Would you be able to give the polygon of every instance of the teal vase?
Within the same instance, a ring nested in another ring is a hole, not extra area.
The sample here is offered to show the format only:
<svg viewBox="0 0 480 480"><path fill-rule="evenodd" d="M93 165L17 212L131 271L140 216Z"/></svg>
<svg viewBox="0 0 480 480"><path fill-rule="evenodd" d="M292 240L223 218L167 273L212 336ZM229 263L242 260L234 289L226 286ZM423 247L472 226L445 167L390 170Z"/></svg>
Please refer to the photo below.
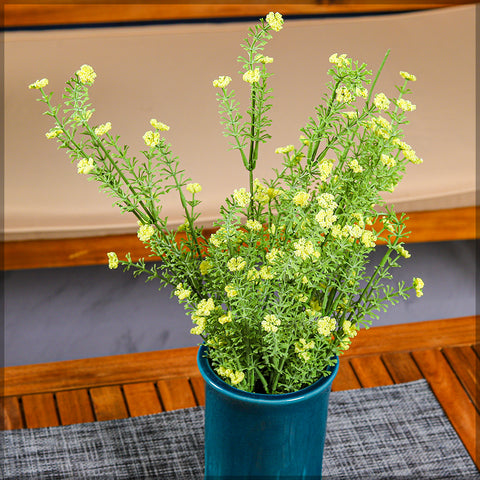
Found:
<svg viewBox="0 0 480 480"><path fill-rule="evenodd" d="M329 397L332 383L338 371L338 356L330 375L301 390L291 393L274 395L250 393L239 390L225 383L212 369L206 356L207 347L201 346L199 350L197 360L200 372L205 381L206 404L205 411L205 480L252 479L266 480L281 479L321 479L323 451L326 431Z"/></svg>

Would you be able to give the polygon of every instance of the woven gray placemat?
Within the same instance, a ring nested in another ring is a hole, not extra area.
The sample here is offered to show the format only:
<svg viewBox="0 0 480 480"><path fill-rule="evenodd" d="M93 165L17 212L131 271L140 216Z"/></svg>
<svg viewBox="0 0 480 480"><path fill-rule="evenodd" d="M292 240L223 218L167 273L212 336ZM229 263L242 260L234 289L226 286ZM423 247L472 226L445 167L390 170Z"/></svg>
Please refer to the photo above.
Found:
<svg viewBox="0 0 480 480"><path fill-rule="evenodd" d="M480 479L480 474L426 382L420 380L412 383L367 389L333 392L330 397L329 416L324 457L324 480L383 480L398 479L421 480ZM203 478L203 407L197 407L152 415L118 420L36 429L24 429L4 432L3 441L4 451L3 476L5 480L109 479L195 480Z"/></svg>

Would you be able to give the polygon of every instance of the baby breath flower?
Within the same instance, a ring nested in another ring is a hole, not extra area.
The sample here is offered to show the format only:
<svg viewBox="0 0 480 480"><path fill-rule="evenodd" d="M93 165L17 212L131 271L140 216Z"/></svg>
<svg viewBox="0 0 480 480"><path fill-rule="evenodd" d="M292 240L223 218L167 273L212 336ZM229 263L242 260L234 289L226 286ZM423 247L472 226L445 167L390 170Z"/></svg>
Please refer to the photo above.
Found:
<svg viewBox="0 0 480 480"><path fill-rule="evenodd" d="M232 298L236 296L237 296L238 292L237 291L234 287L230 285L226 285L225 288L225 292L227 293L227 297Z"/></svg>
<svg viewBox="0 0 480 480"><path fill-rule="evenodd" d="M62 132L62 130L58 128L52 128L51 130L45 133L46 138L50 139L58 137Z"/></svg>
<svg viewBox="0 0 480 480"><path fill-rule="evenodd" d="M347 87L343 86L336 88L336 100L340 103L347 103L347 104L352 102L353 98L352 94L350 92Z"/></svg>
<svg viewBox="0 0 480 480"><path fill-rule="evenodd" d="M141 242L147 242L153 235L155 233L155 229L154 225L143 225L139 223L140 226L137 232L137 235Z"/></svg>
<svg viewBox="0 0 480 480"><path fill-rule="evenodd" d="M205 275L210 271L213 266L211 262L208 260L204 260L200 263L199 267L201 274L201 275Z"/></svg>
<svg viewBox="0 0 480 480"><path fill-rule="evenodd" d="M337 219L337 215L334 215L333 210L327 209L321 209L315 216L315 220L319 223L322 228L327 229L331 228L333 224Z"/></svg>
<svg viewBox="0 0 480 480"><path fill-rule="evenodd" d="M374 103L377 108L381 110L388 110L390 106L390 101L386 96L384 93L380 93L376 95L374 99Z"/></svg>
<svg viewBox="0 0 480 480"><path fill-rule="evenodd" d="M264 316L264 320L261 323L262 328L267 332L276 333L274 332L278 331L278 326L282 325L281 324L281 321L273 314L268 314Z"/></svg>
<svg viewBox="0 0 480 480"><path fill-rule="evenodd" d="M406 159L410 161L411 163L415 164L419 164L423 162L423 160L417 156L415 151L409 146L407 145L405 149L403 149L403 153Z"/></svg>
<svg viewBox="0 0 480 480"><path fill-rule="evenodd" d="M295 353L299 355L300 358L307 362L310 358L310 353L307 351L312 349L315 347L315 343L312 339L311 341L307 343L307 342L304 338L300 338L298 342L295 342L294 347L295 345Z"/></svg>
<svg viewBox="0 0 480 480"><path fill-rule="evenodd" d="M405 111L415 111L416 109L416 105L411 103L409 100L401 99L399 99L396 101L396 105L401 109Z"/></svg>
<svg viewBox="0 0 480 480"><path fill-rule="evenodd" d="M229 375L232 385L236 385L241 383L244 379L245 378L245 374L243 372L239 371L236 371Z"/></svg>
<svg viewBox="0 0 480 480"><path fill-rule="evenodd" d="M199 317L201 318L196 319L197 326L192 328L190 331L191 334L196 335L202 335L203 331L204 332L206 325L206 319L203 317Z"/></svg>
<svg viewBox="0 0 480 480"><path fill-rule="evenodd" d="M395 166L396 164L396 163L395 159L385 154L381 154L381 158L380 159L382 163L383 164L388 167L390 168Z"/></svg>
<svg viewBox="0 0 480 480"><path fill-rule="evenodd" d="M333 168L334 163L334 159L323 159L319 166L319 172L321 181L325 181L331 173Z"/></svg>
<svg viewBox="0 0 480 480"><path fill-rule="evenodd" d="M81 67L76 73L78 76L81 83L92 85L97 75L96 74L94 70L90 65L85 64L81 66Z"/></svg>
<svg viewBox="0 0 480 480"><path fill-rule="evenodd" d="M160 141L160 134L158 131L152 132L154 131L148 131L143 135L143 139L146 145L151 147L155 147Z"/></svg>
<svg viewBox="0 0 480 480"><path fill-rule="evenodd" d="M90 159L82 158L77 164L77 172L80 174L87 174L91 172L91 171L95 169L95 166L93 158L88 158Z"/></svg>
<svg viewBox="0 0 480 480"><path fill-rule="evenodd" d="M403 246L399 245L397 248L397 251L402 257L406 258L410 258L411 256L411 255Z"/></svg>
<svg viewBox="0 0 480 480"><path fill-rule="evenodd" d="M271 264L275 263L275 262L280 255L280 251L276 248L272 248L271 251L266 254L266 258L269 263Z"/></svg>
<svg viewBox="0 0 480 480"><path fill-rule="evenodd" d="M187 298L191 295L191 291L188 289L184 288L183 283L179 283L177 286L175 292L174 290L174 294L178 297L179 300L183 300Z"/></svg>
<svg viewBox="0 0 480 480"><path fill-rule="evenodd" d="M293 198L293 203L297 205L298 206L305 207L308 203L310 199L310 195L308 192L302 191L296 194Z"/></svg>
<svg viewBox="0 0 480 480"><path fill-rule="evenodd" d="M261 267L259 272L258 273L260 278L264 280L272 280L274 277L273 271L271 266L269 266L265 265Z"/></svg>
<svg viewBox="0 0 480 480"><path fill-rule="evenodd" d="M244 208L249 204L251 196L249 192L247 192L245 188L240 188L242 189L238 189L234 190L234 194L233 195L235 203L239 206L243 208Z"/></svg>
<svg viewBox="0 0 480 480"><path fill-rule="evenodd" d="M317 201L320 207L325 208L323 209L335 210L338 206L338 205L334 200L335 196L329 193L323 193L318 197Z"/></svg>
<svg viewBox="0 0 480 480"><path fill-rule="evenodd" d="M276 32L280 31L283 27L284 21L282 15L279 13L269 12L266 17L266 21L272 30L276 31Z"/></svg>
<svg viewBox="0 0 480 480"><path fill-rule="evenodd" d="M259 271L254 268L251 268L247 273L247 280L250 281L255 281L259 279L260 277Z"/></svg>
<svg viewBox="0 0 480 480"><path fill-rule="evenodd" d="M350 65L350 60L348 59L346 54L344 54L338 55L336 52L329 57L329 62L334 64L341 68L345 67Z"/></svg>
<svg viewBox="0 0 480 480"><path fill-rule="evenodd" d="M353 325L352 325L351 321L347 320L345 320L342 327L345 334L350 338L355 337L357 334L357 328Z"/></svg>
<svg viewBox="0 0 480 480"><path fill-rule="evenodd" d="M336 319L328 316L323 316L322 318L318 320L317 325L317 330L319 334L324 336L328 336L335 330L336 326Z"/></svg>
<svg viewBox="0 0 480 480"><path fill-rule="evenodd" d="M344 233L348 236L352 237L353 238L360 238L364 232L362 228L358 225L346 225L342 228L344 228Z"/></svg>
<svg viewBox="0 0 480 480"><path fill-rule="evenodd" d="M355 95L364 99L367 99L368 95L368 91L366 88L362 87L356 87L355 91Z"/></svg>
<svg viewBox="0 0 480 480"><path fill-rule="evenodd" d="M416 296L419 297L423 296L423 291L424 283L422 279L417 277L416 277L414 278L413 279L413 286L416 292Z"/></svg>
<svg viewBox="0 0 480 480"><path fill-rule="evenodd" d="M109 252L107 253L108 261L108 265L109 269L114 269L118 268L118 263L119 265L117 254L114 252Z"/></svg>
<svg viewBox="0 0 480 480"><path fill-rule="evenodd" d="M200 184L196 183L191 183L187 185L186 188L189 192L193 194L198 193L202 191L202 188Z"/></svg>
<svg viewBox="0 0 480 480"><path fill-rule="evenodd" d="M106 122L108 123L102 124L95 129L95 135L100 136L108 132L112 127L111 122Z"/></svg>
<svg viewBox="0 0 480 480"><path fill-rule="evenodd" d="M308 241L304 238L300 238L296 243L295 241L293 245L295 249L294 254L294 255L301 258L301 259L305 261L309 256L314 255L315 250L312 242Z"/></svg>
<svg viewBox="0 0 480 480"><path fill-rule="evenodd" d="M222 325L228 323L232 322L232 315L230 311L225 315L220 316L218 320Z"/></svg>
<svg viewBox="0 0 480 480"><path fill-rule="evenodd" d="M167 131L171 128L169 126L163 123L158 121L155 119L151 119L150 122L151 126L152 126L156 129L162 131Z"/></svg>
<svg viewBox="0 0 480 480"><path fill-rule="evenodd" d="M227 87L231 81L232 80L231 77L227 76L219 76L218 79L217 79L213 81L213 86L217 88L221 88L223 89Z"/></svg>
<svg viewBox="0 0 480 480"><path fill-rule="evenodd" d="M47 78L42 78L44 79L38 80L28 86L29 89L39 89L43 88L48 85L49 82Z"/></svg>
<svg viewBox="0 0 480 480"><path fill-rule="evenodd" d="M246 223L246 228L252 231L258 232L259 231L262 229L262 224L256 220L248 220Z"/></svg>
<svg viewBox="0 0 480 480"><path fill-rule="evenodd" d="M373 248L376 246L376 242L377 238L370 230L365 230L362 235L361 240L364 245L369 248Z"/></svg>
<svg viewBox="0 0 480 480"><path fill-rule="evenodd" d="M286 145L288 146L280 147L276 148L275 151L276 154L286 154L294 150L295 149L294 145Z"/></svg>
<svg viewBox="0 0 480 480"><path fill-rule="evenodd" d="M348 112L343 112L342 115L350 120L354 120L358 118L358 113L355 111L346 111Z"/></svg>
<svg viewBox="0 0 480 480"><path fill-rule="evenodd" d="M260 71L257 67L253 70L249 70L243 74L243 75L242 79L246 82L252 84L258 82L259 82L260 78L261 78Z"/></svg>
<svg viewBox="0 0 480 480"><path fill-rule="evenodd" d="M360 173L364 171L364 169L363 167L359 165L358 161L355 158L348 163L348 167L355 173Z"/></svg>
<svg viewBox="0 0 480 480"><path fill-rule="evenodd" d="M236 271L240 271L244 269L246 265L246 262L243 257L239 256L232 258L227 262L227 268L232 272Z"/></svg>
<svg viewBox="0 0 480 480"><path fill-rule="evenodd" d="M263 63L264 64L268 64L273 63L274 59L272 57L261 55L263 54L260 54L255 57L255 62Z"/></svg>
<svg viewBox="0 0 480 480"><path fill-rule="evenodd" d="M416 81L416 76L412 74L408 74L410 73L404 71L400 71L399 74L405 79L409 81Z"/></svg>
<svg viewBox="0 0 480 480"><path fill-rule="evenodd" d="M195 318L200 317L206 317L210 315L215 308L214 300L211 298L207 298L209 299L203 299L198 303L195 313L194 311L194 316Z"/></svg>

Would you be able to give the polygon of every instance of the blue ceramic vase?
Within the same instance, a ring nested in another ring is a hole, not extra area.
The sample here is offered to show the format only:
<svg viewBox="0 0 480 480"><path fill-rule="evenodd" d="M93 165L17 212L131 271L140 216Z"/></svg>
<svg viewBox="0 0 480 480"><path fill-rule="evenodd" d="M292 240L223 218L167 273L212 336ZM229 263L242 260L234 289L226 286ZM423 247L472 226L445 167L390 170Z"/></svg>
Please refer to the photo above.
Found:
<svg viewBox="0 0 480 480"><path fill-rule="evenodd" d="M205 480L250 479L296 479L321 479L323 451L325 439L329 397L332 383L338 370L338 359L329 376L321 379L308 387L293 393L274 395L250 393L239 390L225 383L212 369L206 357L206 346L200 346L197 359L199 369L205 381L206 402L205 413Z"/></svg>

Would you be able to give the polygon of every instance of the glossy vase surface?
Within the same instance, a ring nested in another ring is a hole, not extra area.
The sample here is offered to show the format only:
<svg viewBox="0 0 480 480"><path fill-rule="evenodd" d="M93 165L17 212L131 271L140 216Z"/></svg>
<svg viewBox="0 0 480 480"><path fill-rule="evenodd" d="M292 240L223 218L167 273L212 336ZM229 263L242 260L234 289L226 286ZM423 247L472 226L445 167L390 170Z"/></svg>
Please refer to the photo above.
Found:
<svg viewBox="0 0 480 480"><path fill-rule="evenodd" d="M205 480L234 479L290 479L320 479L327 420L329 395L332 383L338 370L338 360L330 375L299 391L292 393L275 395L259 394L241 391L225 383L212 369L206 357L206 346L200 346L197 359L199 368L205 382L206 403L205 412Z"/></svg>

